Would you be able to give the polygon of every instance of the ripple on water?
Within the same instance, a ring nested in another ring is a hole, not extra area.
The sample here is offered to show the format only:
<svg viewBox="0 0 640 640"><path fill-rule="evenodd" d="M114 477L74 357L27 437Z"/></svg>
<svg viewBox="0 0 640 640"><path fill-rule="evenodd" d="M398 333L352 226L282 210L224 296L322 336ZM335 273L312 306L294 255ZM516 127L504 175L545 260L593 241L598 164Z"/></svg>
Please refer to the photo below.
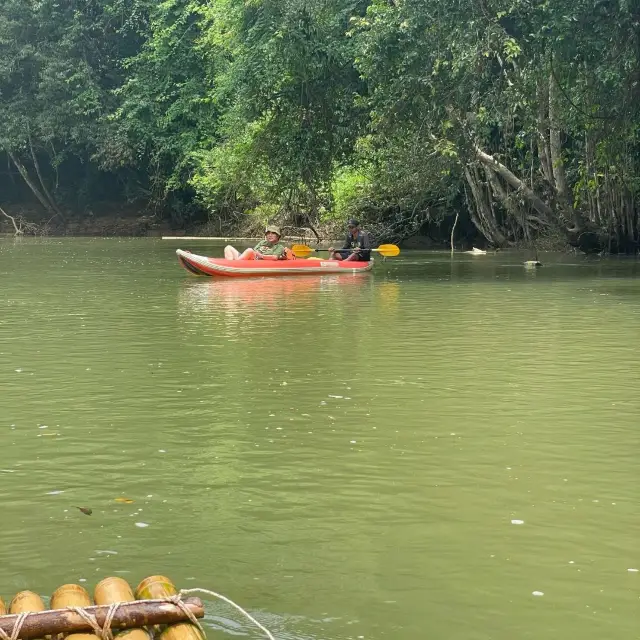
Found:
<svg viewBox="0 0 640 640"><path fill-rule="evenodd" d="M640 330L640 306L635 268L608 263L553 267L524 275L518 258L484 256L487 261L410 253L396 262L378 263L373 277L234 281L197 280L180 271L166 242L70 240L3 246L0 255L5 310L0 331L11 326L11 340L0 342L0 443L3 453L0 489L4 512L2 562L6 593L32 587L45 594L66 581L123 575L133 583L150 573L168 573L177 583L221 590L247 607L280 638L417 638L429 632L444 637L534 638L563 632L588 639L631 637L635 633L637 434L639 366L633 348ZM232 635L250 635L249 626L223 604L209 603L207 623Z"/></svg>

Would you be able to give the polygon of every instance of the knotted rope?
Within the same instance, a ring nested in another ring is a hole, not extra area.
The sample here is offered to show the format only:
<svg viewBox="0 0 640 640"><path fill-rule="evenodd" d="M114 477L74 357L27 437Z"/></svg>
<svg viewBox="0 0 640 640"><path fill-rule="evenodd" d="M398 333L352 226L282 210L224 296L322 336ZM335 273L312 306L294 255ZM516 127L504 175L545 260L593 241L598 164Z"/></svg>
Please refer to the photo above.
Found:
<svg viewBox="0 0 640 640"><path fill-rule="evenodd" d="M120 603L114 603L109 606L103 626L101 627L94 616L90 614L85 610L80 607L72 606L66 607L67 610L75 612L83 618L91 627L96 634L98 636L104 640L113 640L113 634L111 628L112 622Z"/></svg>
<svg viewBox="0 0 640 640"><path fill-rule="evenodd" d="M0 628L0 640L17 640L25 620L29 615L28 611L18 614L18 615L14 624L11 634L7 634L4 630Z"/></svg>
<svg viewBox="0 0 640 640"><path fill-rule="evenodd" d="M204 630L199 621L195 616L191 610L187 607L182 599L182 591L179 594L167 597L165 600L173 604L182 610L182 611L195 626L201 631L203 635L206 635Z"/></svg>

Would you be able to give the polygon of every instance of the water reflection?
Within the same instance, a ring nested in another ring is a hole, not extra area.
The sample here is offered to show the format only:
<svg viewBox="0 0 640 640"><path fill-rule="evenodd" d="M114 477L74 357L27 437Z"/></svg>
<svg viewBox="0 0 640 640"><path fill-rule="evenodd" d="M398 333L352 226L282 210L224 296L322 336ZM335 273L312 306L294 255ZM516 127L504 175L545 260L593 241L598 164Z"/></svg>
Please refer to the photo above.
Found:
<svg viewBox="0 0 640 640"><path fill-rule="evenodd" d="M382 309L386 311L397 308L397 306L400 293L400 286L398 282L388 281L386 282L381 282L377 287L376 292Z"/></svg>
<svg viewBox="0 0 640 640"><path fill-rule="evenodd" d="M193 280L185 282L179 293L179 303L182 308L205 315L219 315L221 311L231 315L241 314L246 315L268 311L275 311L291 305L304 305L309 299L325 293L337 293L370 288L372 283L371 274L338 274L316 277L307 277L301 276L269 278L240 278Z"/></svg>

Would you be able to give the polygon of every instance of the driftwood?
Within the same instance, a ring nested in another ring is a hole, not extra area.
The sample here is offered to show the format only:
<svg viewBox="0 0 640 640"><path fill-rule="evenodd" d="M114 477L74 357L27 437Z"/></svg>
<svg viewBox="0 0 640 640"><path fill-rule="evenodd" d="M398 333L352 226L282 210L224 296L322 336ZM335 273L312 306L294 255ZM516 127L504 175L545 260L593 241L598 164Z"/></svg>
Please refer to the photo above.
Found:
<svg viewBox="0 0 640 640"><path fill-rule="evenodd" d="M163 600L142 600L119 604L110 626L114 631L163 624L169 624L188 620L188 616L179 606ZM78 613L65 609L29 613L24 621L17 639L30 640L51 635L93 631L91 625ZM96 619L98 625L103 626L110 609L109 605L82 607L85 612ZM191 597L183 599L184 606L197 618L204 618L204 609L200 598ZM0 629L10 636L19 615L0 615Z"/></svg>
<svg viewBox="0 0 640 640"><path fill-rule="evenodd" d="M10 219L12 223L15 230L15 236L23 234L22 228L17 224L16 219L15 217L10 215L0 207L0 213L8 219Z"/></svg>

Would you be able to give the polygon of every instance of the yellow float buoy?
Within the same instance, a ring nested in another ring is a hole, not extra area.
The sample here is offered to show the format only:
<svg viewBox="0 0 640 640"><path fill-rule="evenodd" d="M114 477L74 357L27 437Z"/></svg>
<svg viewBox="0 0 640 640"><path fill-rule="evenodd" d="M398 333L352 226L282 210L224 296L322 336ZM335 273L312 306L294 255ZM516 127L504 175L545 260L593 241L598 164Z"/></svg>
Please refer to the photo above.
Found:
<svg viewBox="0 0 640 640"><path fill-rule="evenodd" d="M82 586L75 584L66 584L59 587L52 595L50 605L51 609L63 609L67 607L87 607L92 606L91 598L88 593ZM66 640L96 640L96 635L91 633L73 633L65 636Z"/></svg>
<svg viewBox="0 0 640 640"><path fill-rule="evenodd" d="M31 591L26 590L18 593L12 600L9 606L9 612L12 614L17 614L25 612L36 612L45 611L46 608L42 599L39 595Z"/></svg>
<svg viewBox="0 0 640 640"><path fill-rule="evenodd" d="M168 577L160 575L153 575L142 580L135 589L135 597L140 600L145 599L160 599L179 594L178 590Z"/></svg>
<svg viewBox="0 0 640 640"><path fill-rule="evenodd" d="M161 599L179 594L174 584L166 576L154 575L146 578L140 582L135 591L136 598L141 599ZM160 640L205 640L204 636L194 624L181 622L169 626L160 633Z"/></svg>
<svg viewBox="0 0 640 640"><path fill-rule="evenodd" d="M96 605L108 605L121 602L130 602L135 601L135 597L131 588L127 581L118 577L107 577L97 584L94 590L94 598ZM147 631L139 628L137 629L132 629L121 631L113 636L121 640L149 640L150 636Z"/></svg>

